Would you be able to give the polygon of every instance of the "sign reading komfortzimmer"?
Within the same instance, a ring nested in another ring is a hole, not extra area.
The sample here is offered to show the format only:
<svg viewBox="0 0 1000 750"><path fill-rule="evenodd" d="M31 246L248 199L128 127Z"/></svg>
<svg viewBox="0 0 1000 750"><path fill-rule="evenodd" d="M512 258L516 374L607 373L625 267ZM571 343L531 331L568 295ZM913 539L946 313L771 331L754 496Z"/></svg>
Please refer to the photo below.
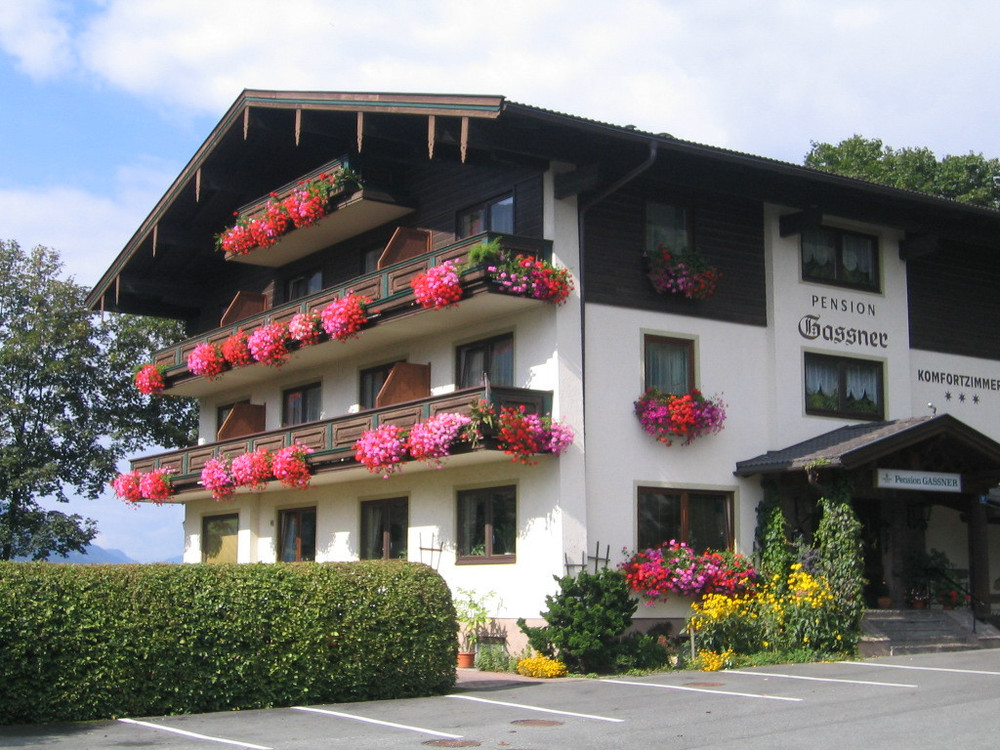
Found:
<svg viewBox="0 0 1000 750"><path fill-rule="evenodd" d="M890 469L876 469L876 486L880 488L906 489L920 491L951 492L958 493L962 491L960 474Z"/></svg>

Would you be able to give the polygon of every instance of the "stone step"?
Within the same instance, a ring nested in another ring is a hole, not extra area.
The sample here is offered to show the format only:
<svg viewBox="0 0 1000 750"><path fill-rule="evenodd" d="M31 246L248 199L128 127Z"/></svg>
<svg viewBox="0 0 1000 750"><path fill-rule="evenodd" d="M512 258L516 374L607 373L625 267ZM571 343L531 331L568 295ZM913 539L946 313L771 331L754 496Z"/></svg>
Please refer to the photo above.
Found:
<svg viewBox="0 0 1000 750"><path fill-rule="evenodd" d="M858 650L865 656L907 654L1000 647L1000 633L989 623L976 622L976 633L972 629L972 617L968 611L954 612L938 610L870 610L865 613L862 622L862 636Z"/></svg>

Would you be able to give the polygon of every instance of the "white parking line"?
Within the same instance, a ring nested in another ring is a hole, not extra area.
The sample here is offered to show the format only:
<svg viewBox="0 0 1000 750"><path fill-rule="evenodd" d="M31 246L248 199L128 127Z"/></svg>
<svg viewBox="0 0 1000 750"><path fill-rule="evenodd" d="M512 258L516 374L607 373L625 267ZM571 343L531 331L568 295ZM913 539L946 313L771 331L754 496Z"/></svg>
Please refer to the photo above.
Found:
<svg viewBox="0 0 1000 750"><path fill-rule="evenodd" d="M889 687L904 688L918 688L917 684L889 683L885 682L854 680L794 675L764 672L752 672L737 670L727 670L723 673L727 675L732 674L765 677L773 677L787 679L810 681L838 683L861 685Z"/></svg>
<svg viewBox="0 0 1000 750"><path fill-rule="evenodd" d="M587 714L544 708L522 704L498 701L463 695L448 695L444 697L450 698L461 699L496 705L552 714L610 722L619 723L624 723L623 719Z"/></svg>
<svg viewBox="0 0 1000 750"><path fill-rule="evenodd" d="M415 726L401 724L359 716L351 714L309 707L296 706L291 708L294 710L322 714L377 725L406 730L431 735L448 739L461 739L462 735L450 734Z"/></svg>
<svg viewBox="0 0 1000 750"><path fill-rule="evenodd" d="M947 668L927 667L869 662L842 661L838 663L845 664L874 667L887 668L903 669L923 671L942 672L965 674L975 674L979 675L1000 676L1000 672L994 671Z"/></svg>
<svg viewBox="0 0 1000 750"><path fill-rule="evenodd" d="M192 738L256 750L272 750L271 748L246 742L239 741L205 735L149 722L125 718L121 718L117 720L123 723L141 726L147 728L176 734Z"/></svg>
<svg viewBox="0 0 1000 750"><path fill-rule="evenodd" d="M716 695L724 695L760 699L794 702L802 702L802 698L785 697L762 694L756 694L691 687L627 681L608 679L603 679L600 681L608 683L683 691L706 693Z"/></svg>

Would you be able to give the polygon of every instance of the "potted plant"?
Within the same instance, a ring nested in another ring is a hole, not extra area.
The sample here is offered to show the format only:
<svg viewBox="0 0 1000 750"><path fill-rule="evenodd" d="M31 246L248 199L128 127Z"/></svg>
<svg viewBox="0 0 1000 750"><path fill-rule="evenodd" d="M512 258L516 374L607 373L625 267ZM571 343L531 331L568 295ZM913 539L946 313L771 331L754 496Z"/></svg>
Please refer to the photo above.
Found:
<svg viewBox="0 0 1000 750"><path fill-rule="evenodd" d="M474 666L476 649L481 633L491 620L486 604L496 595L493 590L480 598L475 591L459 588L457 592L459 596L455 600L456 618L460 627L459 638L458 667L467 668Z"/></svg>

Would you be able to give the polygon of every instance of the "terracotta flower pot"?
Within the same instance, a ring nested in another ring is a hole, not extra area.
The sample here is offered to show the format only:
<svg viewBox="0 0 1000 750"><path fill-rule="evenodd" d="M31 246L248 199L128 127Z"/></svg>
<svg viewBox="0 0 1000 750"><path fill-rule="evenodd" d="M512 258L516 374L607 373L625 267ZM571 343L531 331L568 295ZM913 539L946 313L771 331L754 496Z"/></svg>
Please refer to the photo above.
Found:
<svg viewBox="0 0 1000 750"><path fill-rule="evenodd" d="M470 668L474 667L475 656L475 652L458 652L457 659L457 666L460 668Z"/></svg>
<svg viewBox="0 0 1000 750"><path fill-rule="evenodd" d="M891 597L887 596L881 596L877 598L877 605L878 609L886 610L891 609L892 605Z"/></svg>

